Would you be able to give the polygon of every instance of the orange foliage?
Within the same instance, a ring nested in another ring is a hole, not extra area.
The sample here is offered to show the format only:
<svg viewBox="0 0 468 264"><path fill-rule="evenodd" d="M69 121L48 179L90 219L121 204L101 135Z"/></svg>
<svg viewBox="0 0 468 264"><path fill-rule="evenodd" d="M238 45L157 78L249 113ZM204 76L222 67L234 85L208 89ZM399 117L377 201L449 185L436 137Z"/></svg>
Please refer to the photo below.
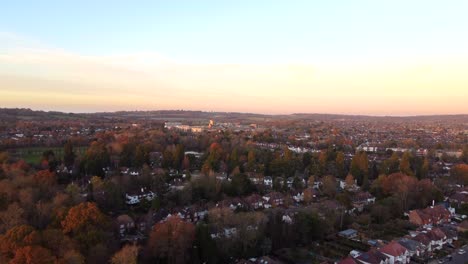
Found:
<svg viewBox="0 0 468 264"><path fill-rule="evenodd" d="M85 202L87 203L82 203L73 207L69 210L67 215L65 219L61 223L64 232L67 233L76 232L84 228L88 225L101 225L104 221L105 216L104 216L95 203Z"/></svg>
<svg viewBox="0 0 468 264"><path fill-rule="evenodd" d="M13 264L51 264L55 262L55 257L53 257L50 251L42 247L38 246L27 246L16 250L14 258L8 263Z"/></svg>

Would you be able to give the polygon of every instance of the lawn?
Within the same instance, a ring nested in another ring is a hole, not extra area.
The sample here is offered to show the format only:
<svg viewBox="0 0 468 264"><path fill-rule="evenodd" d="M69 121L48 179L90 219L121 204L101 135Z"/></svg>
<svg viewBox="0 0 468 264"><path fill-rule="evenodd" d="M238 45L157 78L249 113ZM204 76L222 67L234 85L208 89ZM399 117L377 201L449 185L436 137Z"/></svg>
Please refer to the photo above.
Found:
<svg viewBox="0 0 468 264"><path fill-rule="evenodd" d="M30 164L37 164L41 161L42 155L45 151L52 150L54 153L57 159L63 159L64 151L63 147L29 147L25 148L19 148L7 150L12 157L15 157L23 160ZM75 147L74 150L78 156L82 154L86 151L87 147Z"/></svg>

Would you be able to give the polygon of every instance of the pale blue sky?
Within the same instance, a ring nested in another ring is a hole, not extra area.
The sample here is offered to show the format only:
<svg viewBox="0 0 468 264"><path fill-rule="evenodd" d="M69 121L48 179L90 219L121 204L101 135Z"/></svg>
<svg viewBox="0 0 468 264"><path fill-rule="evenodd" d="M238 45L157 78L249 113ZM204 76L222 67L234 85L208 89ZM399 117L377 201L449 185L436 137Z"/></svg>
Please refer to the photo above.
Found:
<svg viewBox="0 0 468 264"><path fill-rule="evenodd" d="M0 32L8 32L32 39L60 49L87 55L105 55L126 54L144 51L156 52L178 61L201 63L313 62L319 60L353 57L364 57L405 56L410 53L425 56L443 56L468 52L468 1L412 0L378 1L374 0L310 1L257 1L253 0L243 1L195 1L120 1L90 0L70 1L63 0L51 1L46 0L36 1L7 0L1 4L0 19Z"/></svg>

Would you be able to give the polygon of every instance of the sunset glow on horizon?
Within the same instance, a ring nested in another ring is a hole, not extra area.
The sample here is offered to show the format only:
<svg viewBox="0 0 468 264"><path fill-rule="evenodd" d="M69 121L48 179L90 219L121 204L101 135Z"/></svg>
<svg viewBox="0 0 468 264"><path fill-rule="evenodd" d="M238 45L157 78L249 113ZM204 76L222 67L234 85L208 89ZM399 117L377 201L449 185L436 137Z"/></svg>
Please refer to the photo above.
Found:
<svg viewBox="0 0 468 264"><path fill-rule="evenodd" d="M0 20L0 107L19 107L70 112L84 112L130 110L159 110L172 109L280 114L301 113L319 113L393 115L468 114L468 19L464 14L468 7L468 3L464 1L445 3L438 1L383 1L378 4L373 1L361 1L353 5L340 0L327 4L300 2L288 6L285 2L240 1L236 5L207 0L194 7L189 3L169 4L162 1L135 5L119 3L109 5L89 3L78 6L63 4L52 7L53 3L36 4L6 3L5 14Z"/></svg>

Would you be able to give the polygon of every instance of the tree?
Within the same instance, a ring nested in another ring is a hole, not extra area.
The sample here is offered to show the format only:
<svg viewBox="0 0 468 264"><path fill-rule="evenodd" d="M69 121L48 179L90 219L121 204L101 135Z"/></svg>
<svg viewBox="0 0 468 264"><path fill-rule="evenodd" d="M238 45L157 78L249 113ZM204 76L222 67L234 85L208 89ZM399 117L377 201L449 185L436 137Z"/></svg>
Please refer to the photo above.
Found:
<svg viewBox="0 0 468 264"><path fill-rule="evenodd" d="M340 151L340 152L337 153L336 160L335 159L337 171L337 175L339 178L343 178L346 174L345 169L345 158L344 153Z"/></svg>
<svg viewBox="0 0 468 264"><path fill-rule="evenodd" d="M69 168L73 166L76 156L73 149L73 145L72 145L71 141L67 141L64 146L64 163L67 168Z"/></svg>
<svg viewBox="0 0 468 264"><path fill-rule="evenodd" d="M86 202L75 206L70 209L67 214L65 218L61 223L64 233L77 233L83 229L85 229L89 226L98 226L102 225L105 221L105 216L101 212L95 203Z"/></svg>
<svg viewBox="0 0 468 264"><path fill-rule="evenodd" d="M190 168L190 160L188 156L184 156L183 162L182 163L182 167L183 169L188 171Z"/></svg>
<svg viewBox="0 0 468 264"><path fill-rule="evenodd" d="M381 167L381 173L384 174L389 175L393 173L395 173L399 171L399 158L396 152L393 152L390 158L384 161Z"/></svg>
<svg viewBox="0 0 468 264"><path fill-rule="evenodd" d="M347 188L352 188L350 187L354 186L355 182L355 180L352 174L348 174L345 179L346 187Z"/></svg>
<svg viewBox="0 0 468 264"><path fill-rule="evenodd" d="M255 151L253 149L248 152L248 158L247 167L248 171L254 171L254 170L256 163Z"/></svg>
<svg viewBox="0 0 468 264"><path fill-rule="evenodd" d="M15 255L13 259L8 263L13 264L51 264L55 262L56 258L52 255L50 251L40 246L26 246L15 251Z"/></svg>
<svg viewBox="0 0 468 264"><path fill-rule="evenodd" d="M304 201L306 204L310 204L313 201L314 197L314 189L311 187L309 187L304 190Z"/></svg>
<svg viewBox="0 0 468 264"><path fill-rule="evenodd" d="M206 224L197 224L196 229L196 236L195 243L197 247L199 256L202 263L207 263L211 264L214 263L218 263L218 254L217 250L216 243L213 239L210 234L209 226Z"/></svg>
<svg viewBox="0 0 468 264"><path fill-rule="evenodd" d="M106 218L99 209L95 203L85 202L70 208L64 220L61 221L62 230L65 234L69 234L80 243L80 245L85 252L88 252L94 246L106 240L106 231L108 226L108 222Z"/></svg>
<svg viewBox="0 0 468 264"><path fill-rule="evenodd" d="M185 149L183 145L182 144L178 144L175 149L174 154L174 165L178 170L182 165L182 163L184 159L185 153Z"/></svg>
<svg viewBox="0 0 468 264"><path fill-rule="evenodd" d="M90 146L86 152L83 158L82 163L82 167L87 175L93 175L104 176L104 172L103 168L107 167L110 163L110 156L104 144L94 141Z"/></svg>
<svg viewBox="0 0 468 264"><path fill-rule="evenodd" d="M0 252L4 257L9 258L14 256L15 251L22 247L28 246L34 243L38 243L39 237L38 239L37 233L33 227L28 225L22 225L11 228L4 235L0 235Z"/></svg>
<svg viewBox="0 0 468 264"><path fill-rule="evenodd" d="M139 248L135 245L125 245L121 250L116 253L115 253L110 262L113 264L137 264L138 262L138 254Z"/></svg>
<svg viewBox="0 0 468 264"><path fill-rule="evenodd" d="M8 207L6 211L0 212L0 231L3 232L13 227L27 223L23 216L24 212L25 213L23 209L17 204L19 203L13 203L8 206Z"/></svg>
<svg viewBox="0 0 468 264"><path fill-rule="evenodd" d="M411 160L412 158L410 153L409 152L405 152L402 157L399 167L401 173L411 176L414 175L413 171L411 168Z"/></svg>
<svg viewBox="0 0 468 264"><path fill-rule="evenodd" d="M155 225L150 235L147 246L148 254L153 257L160 260L164 260L168 263L172 263L176 264L180 263L184 263L188 260L195 236L195 228L193 224L185 221L176 216L173 216L168 218L165 222L161 222Z"/></svg>
<svg viewBox="0 0 468 264"><path fill-rule="evenodd" d="M368 167L369 169L367 154L364 152L358 152L353 158L351 164L350 173L354 176L357 181L358 185L365 187L367 186L368 182Z"/></svg>
<svg viewBox="0 0 468 264"><path fill-rule="evenodd" d="M79 252L75 250L71 250L66 252L61 260L59 260L59 264L85 264L85 259L83 255Z"/></svg>
<svg viewBox="0 0 468 264"><path fill-rule="evenodd" d="M337 183L335 177L332 176L332 175L328 175L324 177L323 182L323 189L324 193L330 197L334 197L336 193L337 189Z"/></svg>
<svg viewBox="0 0 468 264"><path fill-rule="evenodd" d="M315 182L315 177L316 176L312 175L308 178L307 183L307 184L309 187L313 187Z"/></svg>
<svg viewBox="0 0 468 264"><path fill-rule="evenodd" d="M455 165L451 170L451 176L453 180L459 184L468 185L468 165L466 164L457 164L459 165Z"/></svg>
<svg viewBox="0 0 468 264"><path fill-rule="evenodd" d="M326 151L321 151L319 157L319 171L320 175L322 175L326 173L327 165L327 158L328 156Z"/></svg>
<svg viewBox="0 0 468 264"><path fill-rule="evenodd" d="M231 186L233 190L234 191L233 196L241 196L246 195L252 193L255 189L255 187L248 177L244 174L237 174L232 177Z"/></svg>

